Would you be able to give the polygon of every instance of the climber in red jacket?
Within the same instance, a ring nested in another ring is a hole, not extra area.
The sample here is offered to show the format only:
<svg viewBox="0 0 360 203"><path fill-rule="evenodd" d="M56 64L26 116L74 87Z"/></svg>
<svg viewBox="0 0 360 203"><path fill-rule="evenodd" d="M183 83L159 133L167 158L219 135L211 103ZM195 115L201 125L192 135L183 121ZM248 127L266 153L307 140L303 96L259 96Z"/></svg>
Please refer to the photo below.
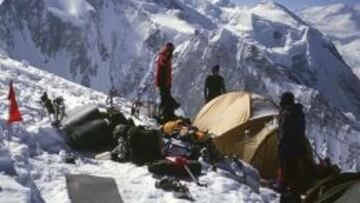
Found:
<svg viewBox="0 0 360 203"><path fill-rule="evenodd" d="M181 105L175 101L171 94L172 78L172 54L175 48L173 44L169 42L168 41L160 53L157 61L156 74L156 85L159 89L161 99L160 106L160 113L161 111L163 117L163 121L165 122L172 119L174 116L174 110L178 108Z"/></svg>

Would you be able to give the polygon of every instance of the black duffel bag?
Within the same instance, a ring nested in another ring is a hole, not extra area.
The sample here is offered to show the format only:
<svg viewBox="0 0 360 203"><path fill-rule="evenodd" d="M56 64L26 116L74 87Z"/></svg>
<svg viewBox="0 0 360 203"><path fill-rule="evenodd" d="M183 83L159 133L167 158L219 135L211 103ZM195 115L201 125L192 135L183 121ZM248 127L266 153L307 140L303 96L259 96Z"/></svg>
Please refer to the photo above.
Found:
<svg viewBox="0 0 360 203"><path fill-rule="evenodd" d="M163 159L163 156L161 151L162 145L161 132L158 130L148 130L141 126L137 126L132 128L128 132L128 138L129 150L130 160L137 165L141 165Z"/></svg>
<svg viewBox="0 0 360 203"><path fill-rule="evenodd" d="M80 150L98 150L105 146L107 146L112 140L112 134L110 129L107 123L104 119L96 119L98 120L93 120L79 126L74 126L71 131L68 134L70 142L70 145L74 148Z"/></svg>

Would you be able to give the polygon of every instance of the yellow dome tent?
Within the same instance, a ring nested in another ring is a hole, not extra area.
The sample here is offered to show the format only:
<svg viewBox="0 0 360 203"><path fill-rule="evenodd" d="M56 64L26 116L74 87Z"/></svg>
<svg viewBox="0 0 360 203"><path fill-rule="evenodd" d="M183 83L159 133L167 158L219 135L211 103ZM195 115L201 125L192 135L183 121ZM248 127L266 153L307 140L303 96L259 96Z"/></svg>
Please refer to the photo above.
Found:
<svg viewBox="0 0 360 203"><path fill-rule="evenodd" d="M276 177L279 165L277 149L278 135L278 127L276 119L278 112L278 107L270 101L256 94L245 92L232 92L220 96L207 103L200 111L196 117L193 124L201 130L208 130L213 136L213 140L217 149L224 155L235 155L257 168L263 178L270 178ZM329 200L337 200L337 202L358 202L359 191L360 187L360 173L341 173L335 172L331 168L331 173L313 177L310 170L312 158L312 147L306 138L306 150L304 160L301 166L303 174L300 175L304 180L305 185L302 189L307 189L305 202L329 202Z"/></svg>
<svg viewBox="0 0 360 203"><path fill-rule="evenodd" d="M196 117L193 124L201 130L208 130L213 136L213 140L217 149L224 155L236 155L241 159L249 163L259 170L262 177L276 177L277 171L279 166L277 152L277 126L276 117L278 113L278 107L270 101L258 95L246 92L232 92L220 96L207 103L201 110Z"/></svg>

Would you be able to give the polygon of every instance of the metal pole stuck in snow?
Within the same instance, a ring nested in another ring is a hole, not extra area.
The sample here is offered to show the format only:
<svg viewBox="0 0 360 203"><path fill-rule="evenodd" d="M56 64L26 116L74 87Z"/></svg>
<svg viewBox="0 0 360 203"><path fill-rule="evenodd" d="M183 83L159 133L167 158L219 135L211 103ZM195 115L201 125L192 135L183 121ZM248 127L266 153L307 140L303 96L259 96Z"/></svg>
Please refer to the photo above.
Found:
<svg viewBox="0 0 360 203"><path fill-rule="evenodd" d="M7 146L10 153L10 141L12 134L12 125L10 125L8 126L7 135Z"/></svg>
<svg viewBox="0 0 360 203"><path fill-rule="evenodd" d="M205 184L200 183L198 179L193 175L191 171L185 163L184 167L187 172L193 180L197 185L203 187L207 187L207 185Z"/></svg>

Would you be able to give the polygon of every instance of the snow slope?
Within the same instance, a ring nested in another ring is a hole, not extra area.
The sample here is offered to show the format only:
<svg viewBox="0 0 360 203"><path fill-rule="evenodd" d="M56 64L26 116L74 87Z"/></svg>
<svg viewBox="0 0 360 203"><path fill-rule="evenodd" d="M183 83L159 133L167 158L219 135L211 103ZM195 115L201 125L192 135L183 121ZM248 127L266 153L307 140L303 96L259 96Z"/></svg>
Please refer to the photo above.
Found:
<svg viewBox="0 0 360 203"><path fill-rule="evenodd" d="M26 64L1 56L0 61L0 172L0 202L9 203L29 202L33 203L50 202L70 202L66 189L65 174L71 173L113 177L118 185L119 191L125 203L138 202L187 202L183 200L175 199L171 193L156 189L154 185L156 180L148 172L146 167L138 167L129 163L120 163L109 161L95 161L89 154L85 155L71 150L65 142L60 133L49 125L49 121L38 102L40 96L44 91L48 92L50 97L61 96L65 98L66 107L70 109L83 104L90 103L104 107L105 95L65 80L50 73L44 72ZM204 168L204 175L199 178L201 182L208 184L208 188L200 187L192 182L183 182L188 186L193 197L198 202L273 202L278 200L278 195L270 190L263 188L260 195L253 192L251 188L230 178L222 171L214 172ZM6 97L8 89L9 79L13 79L20 110L23 115L24 122L13 125L11 129L7 128L5 124L7 118L8 104ZM125 115L129 115L129 103L119 98L115 101ZM63 160L65 153L73 153L78 157L75 164L65 164ZM141 115L142 121L134 120L139 124L151 124L150 120Z"/></svg>
<svg viewBox="0 0 360 203"><path fill-rule="evenodd" d="M226 86L229 91L246 90L262 95L277 103L280 95L286 91L292 91L305 108L307 123L307 133L318 153L324 156L329 156L345 170L360 170L360 121L360 81L354 74L338 52L334 44L321 33L286 8L276 3L263 3L253 8L239 7L226 0L124 0L120 1L96 0L80 0L72 7L65 3L71 1L49 0L19 1L6 0L0 6L0 53L36 66L60 76L103 92L107 92L114 85L124 98L131 99L138 97L144 100L156 100L157 95L154 85L154 64L161 45L168 41L175 42L173 87L172 91L189 117L194 117L204 103L203 96L204 81L213 65L218 64L222 67L221 73L226 79Z"/></svg>
<svg viewBox="0 0 360 203"><path fill-rule="evenodd" d="M360 3L353 7L343 4L339 3L327 6L311 7L303 9L297 12L300 16L323 33L327 34L329 38L333 40L336 46L340 53L353 70L360 79L360 61L359 57L360 53L360 10L357 8L360 8Z"/></svg>

